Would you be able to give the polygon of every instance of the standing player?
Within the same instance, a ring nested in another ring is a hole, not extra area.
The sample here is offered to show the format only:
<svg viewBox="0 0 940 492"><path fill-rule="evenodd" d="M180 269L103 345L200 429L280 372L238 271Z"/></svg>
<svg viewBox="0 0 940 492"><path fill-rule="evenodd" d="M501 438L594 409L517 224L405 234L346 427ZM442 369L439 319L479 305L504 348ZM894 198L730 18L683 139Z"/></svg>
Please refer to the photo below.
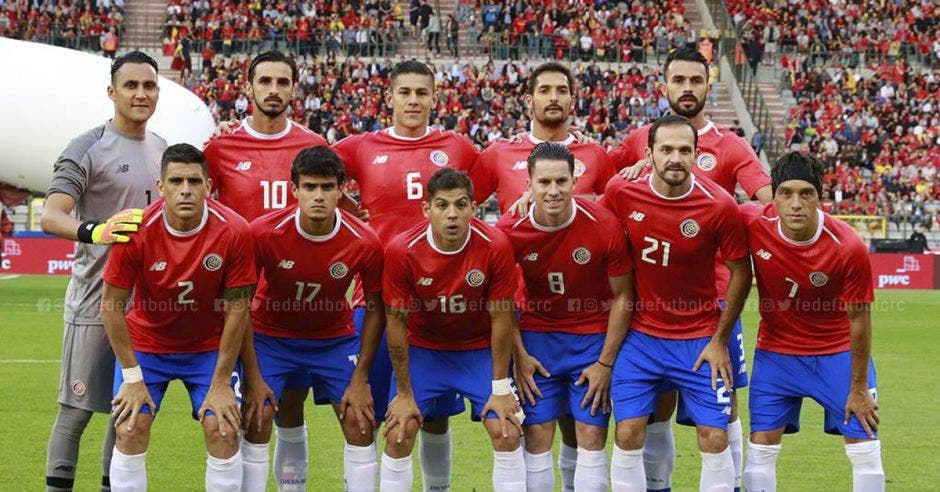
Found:
<svg viewBox="0 0 940 492"><path fill-rule="evenodd" d="M305 148L327 144L323 138L305 127L289 119L286 112L293 97L298 74L294 59L277 50L262 53L252 59L248 72L249 82L248 93L253 106L252 115L239 122L232 130L213 139L206 145L205 152L214 191L219 202L233 209L249 222L266 213L295 205L296 199L290 192L290 164L298 153ZM307 463L307 437L303 419L303 406L310 377L302 376L296 390L285 392L285 399L278 412L277 440L274 456L275 477L278 483L289 480L303 485ZM267 461L266 442L248 441L242 442L247 484L267 477ZM270 394L267 387L249 384L259 378L253 358L252 337L245 337L244 357L245 369L245 401L247 405Z"/></svg>
<svg viewBox="0 0 940 492"><path fill-rule="evenodd" d="M556 420L565 414L574 415L578 458L571 488L587 491L607 491L606 443L611 369L628 328L633 293L632 272L622 228L617 220L608 210L588 200L574 197L576 161L572 152L564 145L544 142L537 145L526 160L529 172L528 187L534 203L522 219L511 214L504 215L497 226L510 237L517 262L523 271L525 295L520 322L523 346L516 348L542 361L549 376L534 375L540 395L537 402L523 405L526 413L525 436L526 488L531 491L554 491L554 475L551 450ZM606 276L610 285L596 281Z"/></svg>
<svg viewBox="0 0 940 492"><path fill-rule="evenodd" d="M485 149L470 173L475 187L476 201L482 204L491 194L496 193L500 210L506 212L518 199L526 207L531 196L527 194L528 165L527 160L534 147L541 142L557 142L566 146L574 155L574 194L592 199L602 193L607 182L615 173L604 149L593 142L581 143L569 131L568 121L574 102L574 79L566 66L556 62L547 62L536 67L527 78L525 102L532 118L531 131L511 140L499 140ZM562 436L558 462L563 482L563 490L572 490L577 456L577 444L574 421L569 414L564 413L558 420ZM530 392L524 380L519 382L523 395L528 396ZM524 362L517 353L517 367L521 368Z"/></svg>
<svg viewBox="0 0 940 492"><path fill-rule="evenodd" d="M300 372L311 375L318 399L331 402L339 418L346 441L344 452L345 485L347 491L372 491L375 487L377 468L373 431L376 421L369 386L369 373L384 324L384 312L381 298L382 246L374 232L352 215L337 208L345 176L343 166L336 154L327 147L313 147L301 151L294 160L291 171L292 193L298 201L298 205L264 215L252 223L259 277L259 284L252 315L255 347L261 374L278 399L289 375ZM249 409L246 420L252 411L262 411L261 427L248 422L246 436L247 444L260 462L267 463L273 408L266 406L261 409ZM346 295L353 278L359 274L363 283L368 309L363 327L361 348ZM243 490L264 490L268 473L265 467L244 483Z"/></svg>
<svg viewBox="0 0 940 492"><path fill-rule="evenodd" d="M727 346L734 321L739 315L750 286L751 275L743 226L734 199L717 185L692 173L697 134L686 118L670 114L656 121L650 129L647 156L655 168L648 178L637 181L613 180L601 200L618 216L626 231L636 272L637 296L633 324L614 367L611 393L617 425L616 444L611 465L611 479L615 490L645 490L647 483L642 463L642 450L647 421L653 411L656 389L678 389L697 430L702 459L701 490L732 490L736 479L726 431L731 410L729 389L734 387ZM714 257L719 250L731 272L726 308L721 309L717 302L713 264L699 260Z"/></svg>
<svg viewBox="0 0 940 492"><path fill-rule="evenodd" d="M240 490L242 482L242 462L238 446L240 410L232 384L233 367L236 363L256 279L251 234L247 222L231 210L207 198L210 188L204 155L188 143L168 147L161 161L161 177L157 184L162 199L145 209L142 226L132 242L115 246L105 268L101 315L111 344L122 369L114 375L114 410L117 434L110 476L116 491L142 491L148 489L145 463L151 427L170 380L181 379L188 389L194 414L202 422L208 454L205 483L206 491ZM133 306L124 314L133 290Z"/></svg>
<svg viewBox="0 0 940 492"><path fill-rule="evenodd" d="M503 233L474 218L473 187L466 173L442 168L427 181L427 195L422 205L426 220L398 235L389 244L383 276L383 297L388 314L387 338L398 390L387 411L385 435L388 439L381 466L381 488L389 492L410 491L412 484L411 452L422 420L453 415L448 411L435 408L435 401L467 397L471 400L473 417L482 419L494 445L493 487L497 492L525 490L525 464L519 441L523 417L508 372L512 349L513 301L516 285L511 246Z"/></svg>
<svg viewBox="0 0 940 492"><path fill-rule="evenodd" d="M343 160L348 176L358 182L362 208L369 211L370 223L384 244L388 244L392 238L421 220L422 205L427 198L425 184L430 176L444 167L467 171L474 166L478 153L467 137L453 132L432 129L428 126L431 109L437 101L433 74L425 64L414 60L407 60L396 65L390 75L390 86L384 102L392 109L393 126L384 130L347 137L333 146ZM420 457L425 490L448 490L450 482L451 437L446 416L435 420L426 419L421 431ZM388 399L381 396L389 393L392 372L383 343L378 352L370 380L376 400L376 414L383 417ZM435 402L442 415L460 414L464 408L463 401L451 399Z"/></svg>
<svg viewBox="0 0 940 492"><path fill-rule="evenodd" d="M128 241L126 233L136 231L141 219L142 209L156 198L160 157L167 146L165 140L145 128L155 110L159 94L156 62L143 52L133 51L115 59L111 66L111 84L107 87L109 97L114 103L114 116L110 121L73 139L56 162L53 178L48 188L41 221L44 232L78 242L66 297L62 363L58 395L59 411L48 442L46 469L46 486L49 491L72 490L76 471L81 436L94 412L111 413L111 383L114 367L114 357L100 318L101 278L111 243ZM108 425L102 452L102 490L109 490L109 470L114 438L113 425Z"/></svg>
<svg viewBox="0 0 940 492"><path fill-rule="evenodd" d="M752 205L743 206L760 299L761 320L750 391L751 432L743 484L748 491L772 492L776 490L775 464L784 432L798 432L802 398L813 398L825 408L825 432L844 436L845 451L853 467L853 490L881 492L886 488L879 441L876 434L879 422L875 374L871 359L871 325L870 306L874 299L870 261L867 248L852 228L819 210L823 173L822 166L812 157L793 152L783 157L772 170L774 204L763 207Z"/></svg>
<svg viewBox="0 0 940 492"><path fill-rule="evenodd" d="M736 185L740 185L748 196L765 203L771 199L770 180L753 150L746 141L729 130L720 128L706 118L704 108L710 89L708 83L709 66L707 60L696 50L681 48L670 53L663 66L664 89L673 114L688 118L697 131L698 152L693 172L698 176L707 177L734 197ZM644 451L644 460L650 490L668 490L675 459L671 417L676 405L676 393L672 391L661 396L655 414L655 422L648 427ZM610 156L614 166L618 168L636 165L633 169L634 173L649 163L644 156L651 124L632 132ZM748 385L743 342L743 330L737 319L729 343L729 350L735 373L734 388L742 388ZM741 422L737 417L737 398L732 394L732 418L729 427L729 440L735 465L737 487L740 483L743 441ZM728 287L729 273L721 258L716 258L716 275L719 300L723 301ZM678 419L679 423L691 423L680 403Z"/></svg>

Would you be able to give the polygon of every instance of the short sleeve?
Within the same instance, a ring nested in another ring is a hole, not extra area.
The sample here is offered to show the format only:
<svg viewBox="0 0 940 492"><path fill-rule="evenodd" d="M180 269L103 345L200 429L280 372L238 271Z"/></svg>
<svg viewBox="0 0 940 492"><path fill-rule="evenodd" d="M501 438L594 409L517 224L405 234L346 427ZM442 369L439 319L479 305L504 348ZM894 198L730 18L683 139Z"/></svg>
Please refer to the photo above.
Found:
<svg viewBox="0 0 940 492"><path fill-rule="evenodd" d="M472 142L467 136L454 133L455 137L457 138L460 155L460 158L457 167L458 170L464 171L469 173L476 164L481 154L479 150L474 146Z"/></svg>
<svg viewBox="0 0 940 492"><path fill-rule="evenodd" d="M479 157L473 167L470 169L469 176L473 184L476 203L482 203L492 195L496 191L497 181L493 168L493 161L492 157L495 149L491 147L491 150L484 151Z"/></svg>
<svg viewBox="0 0 940 492"><path fill-rule="evenodd" d="M596 152L597 156L597 177L594 184L594 188L593 192L597 195L603 194L609 181L617 172L613 165L609 154L598 147Z"/></svg>
<svg viewBox="0 0 940 492"><path fill-rule="evenodd" d="M633 165L638 161L644 158L642 150L646 148L646 143L639 143L641 135L640 129L635 129L628 134L618 147L610 152L609 157L611 165L618 171L622 169Z"/></svg>
<svg viewBox="0 0 940 492"><path fill-rule="evenodd" d="M133 289L140 271L140 255L139 240L145 239L139 234L134 234L130 242L124 243L116 243L111 246L104 272L103 277L104 282L119 288L126 289Z"/></svg>
<svg viewBox="0 0 940 492"><path fill-rule="evenodd" d="M730 260L736 260L745 256L748 252L747 237L743 221L737 206L729 196L719 206L714 208L714 212L717 226L716 233L718 248L723 259Z"/></svg>
<svg viewBox="0 0 940 492"><path fill-rule="evenodd" d="M345 169L346 175L350 178L358 181L361 178L356 151L358 147L362 142L363 138L360 136L349 136L333 144L332 149L338 154L342 161Z"/></svg>
<svg viewBox="0 0 940 492"><path fill-rule="evenodd" d="M755 198L756 192L761 188L771 184L770 178L764 169L758 157L750 146L742 139L738 138L730 150L731 155L729 160L736 163L735 172L735 181L740 184L749 198Z"/></svg>
<svg viewBox="0 0 940 492"><path fill-rule="evenodd" d="M624 275L628 273L634 269L633 262L628 253L625 232L616 218L611 216L609 219L605 219L605 225L607 225L609 238L607 249L607 273L608 277L616 277Z"/></svg>
<svg viewBox="0 0 940 492"><path fill-rule="evenodd" d="M364 264L360 275L363 287L363 291L367 293L378 292L382 290L383 272L383 256L382 249L377 237L373 237L367 242L369 250L366 255Z"/></svg>
<svg viewBox="0 0 940 492"><path fill-rule="evenodd" d="M492 268L491 269L493 279L489 291L488 299L493 300L497 300L511 298L515 296L517 289L517 279L516 266L513 251L508 239L502 232L496 231L493 238L493 245L491 253Z"/></svg>
<svg viewBox="0 0 940 492"><path fill-rule="evenodd" d="M98 127L74 138L63 151L54 164L53 176L47 189L46 197L54 193L63 193L69 195L78 202L87 187L91 164L88 152L101 137L104 132L104 127Z"/></svg>
<svg viewBox="0 0 940 492"><path fill-rule="evenodd" d="M229 245L229 259L223 283L225 288L239 287L257 284L257 277L255 263L255 255L253 238L247 226L234 226Z"/></svg>
<svg viewBox="0 0 940 492"><path fill-rule="evenodd" d="M382 297L384 303L394 309L408 311L412 306L412 299L416 297L409 281L410 277L410 270L407 265L404 245L394 244L387 248L382 276Z"/></svg>

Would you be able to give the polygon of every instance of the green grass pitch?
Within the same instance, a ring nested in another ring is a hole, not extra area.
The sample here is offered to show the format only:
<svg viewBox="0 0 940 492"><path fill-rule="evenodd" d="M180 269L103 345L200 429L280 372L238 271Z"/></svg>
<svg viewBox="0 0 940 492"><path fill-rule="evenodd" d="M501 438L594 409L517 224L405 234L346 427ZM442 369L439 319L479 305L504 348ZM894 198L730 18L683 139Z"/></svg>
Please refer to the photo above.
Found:
<svg viewBox="0 0 940 492"><path fill-rule="evenodd" d="M0 490L39 490L43 488L46 441L55 416L62 324L61 305L67 279L63 277L26 276L0 279L0 427L3 437L0 446ZM940 427L935 423L940 385L937 364L940 342L937 320L940 293L933 291L878 291L874 314L874 347L882 421L883 455L889 490L935 490L940 482L940 464L937 460ZM182 385L173 383L153 430L153 438L148 456L149 482L152 490L203 490L205 454L199 425L189 418L189 402ZM779 490L851 490L851 468L843 452L841 439L821 433L822 411L814 402L805 402L801 433L786 437L778 465ZM342 490L342 437L331 411L326 407L306 407L310 442L309 490ZM464 415L451 420L454 434L453 491L490 490L491 451L484 430ZM96 490L100 479L100 450L106 419L100 414L91 421L82 443L76 490ZM673 484L676 491L694 490L698 487L699 461L692 429L677 427L676 435L678 459ZM754 291L743 314L748 350L753 351L757 317ZM747 425L746 391L741 395L745 429Z"/></svg>

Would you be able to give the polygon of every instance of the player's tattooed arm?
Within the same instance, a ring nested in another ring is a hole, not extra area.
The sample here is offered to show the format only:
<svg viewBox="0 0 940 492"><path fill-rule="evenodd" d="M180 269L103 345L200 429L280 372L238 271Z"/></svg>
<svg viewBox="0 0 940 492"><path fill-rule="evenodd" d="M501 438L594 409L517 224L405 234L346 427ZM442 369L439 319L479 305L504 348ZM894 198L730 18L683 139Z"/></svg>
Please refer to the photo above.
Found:
<svg viewBox="0 0 940 492"><path fill-rule="evenodd" d="M871 306L868 302L857 304L848 304L846 311L849 319L850 327L851 372L850 392L845 405L844 423L848 424L850 417L855 414L863 428L869 436L874 439L880 420L878 413L878 405L869 389L868 371L871 354Z"/></svg>
<svg viewBox="0 0 940 492"><path fill-rule="evenodd" d="M397 393L390 403L386 415L386 427L383 435L389 440L393 439L398 443L402 443L406 437L409 422L414 419L420 427L424 419L415 401L410 380L407 332L407 325L408 311L396 309L386 305L387 319L387 340L390 358L396 379Z"/></svg>
<svg viewBox="0 0 940 492"><path fill-rule="evenodd" d="M512 389L508 378L510 357L513 351L513 329L515 314L514 303L512 297L501 299L488 300L487 307L491 320L491 347L493 363L492 373L493 385L493 391L481 412L481 416L486 424L487 416L491 412L496 414L503 437L507 437L511 435L510 429L514 427L520 436L522 432L522 424L524 417L518 397Z"/></svg>
<svg viewBox="0 0 940 492"><path fill-rule="evenodd" d="M229 302L246 299L250 300L253 296L255 291L255 285L249 285L245 286L231 287L223 289L223 298Z"/></svg>
<svg viewBox="0 0 940 492"><path fill-rule="evenodd" d="M241 412L245 430L249 431L253 423L259 432L262 428L264 417L264 407L266 402L270 405L273 411L277 411L277 400L274 394L261 375L253 341L253 328L250 317L246 322L244 334L239 353L239 359L242 363L243 375Z"/></svg>
<svg viewBox="0 0 940 492"><path fill-rule="evenodd" d="M134 353L125 319L124 311L131 294L131 289L125 289L117 287L105 282L102 298L101 311L101 318L111 345L127 379L135 371L137 381L133 382L126 380L120 387L118 393L112 401L116 427L127 421L127 430L132 430L135 424L137 415L142 407L148 405L152 412L156 406L142 378L138 362Z"/></svg>

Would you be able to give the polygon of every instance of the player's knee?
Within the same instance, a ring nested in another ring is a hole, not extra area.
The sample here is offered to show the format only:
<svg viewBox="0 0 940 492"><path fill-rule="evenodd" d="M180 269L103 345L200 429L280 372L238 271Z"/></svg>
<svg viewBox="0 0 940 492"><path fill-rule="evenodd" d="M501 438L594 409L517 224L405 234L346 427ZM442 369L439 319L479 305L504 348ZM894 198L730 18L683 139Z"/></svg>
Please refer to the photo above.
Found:
<svg viewBox="0 0 940 492"><path fill-rule="evenodd" d="M719 453L725 450L728 446L728 438L727 431L723 429L707 426L698 426L698 436L699 448L702 452L709 453Z"/></svg>
<svg viewBox="0 0 940 492"><path fill-rule="evenodd" d="M521 434L515 426L507 425L504 433L500 424L493 426L486 426L492 441L494 450L503 452L508 451L512 451L518 448L520 440Z"/></svg>
<svg viewBox="0 0 940 492"><path fill-rule="evenodd" d="M258 418L254 416L249 421L244 419L243 424L245 429L244 436L247 441L254 444L263 444L269 442L273 428L273 418L274 412L272 406L265 406L261 412L261 425L259 426L256 420Z"/></svg>
<svg viewBox="0 0 940 492"><path fill-rule="evenodd" d="M117 426L115 430L115 445L122 453L129 454L139 454L146 451L149 442L150 426L153 418L148 415L138 415L137 420L131 428L126 420Z"/></svg>
<svg viewBox="0 0 940 492"><path fill-rule="evenodd" d="M627 419L621 421L616 424L615 433L615 442L618 447L623 450L634 450L642 448L645 435L645 428L648 419L644 416L639 418Z"/></svg>
<svg viewBox="0 0 940 492"><path fill-rule="evenodd" d="M234 455L239 450L239 440L238 431L231 429L227 429L224 435L220 430L217 416L206 416L203 423L206 444L206 448L209 454L217 458L225 459Z"/></svg>
<svg viewBox="0 0 940 492"><path fill-rule="evenodd" d="M411 454L415 444L418 431L420 427L416 420L410 420L404 424L404 431L400 443L397 438L399 430L393 428L387 437L385 452L390 458L401 458Z"/></svg>
<svg viewBox="0 0 940 492"><path fill-rule="evenodd" d="M766 431L752 432L748 440L752 443L766 446L771 445L777 445L781 443L783 433L784 429L782 427L781 429L772 431Z"/></svg>
<svg viewBox="0 0 940 492"><path fill-rule="evenodd" d="M60 435L64 438L71 441L79 441L87 425L92 418L93 412L66 405L60 405L58 414L54 425L53 432Z"/></svg>
<svg viewBox="0 0 940 492"><path fill-rule="evenodd" d="M372 444L373 440L372 424L367 420L351 413L347 413L341 423L345 439L349 444L357 446L368 446ZM366 430L363 433L362 429Z"/></svg>
<svg viewBox="0 0 940 492"><path fill-rule="evenodd" d="M541 454L551 450L554 437L554 421L524 426L524 432L525 438L524 442L526 451L532 454Z"/></svg>
<svg viewBox="0 0 940 492"><path fill-rule="evenodd" d="M589 450L603 450L606 444L607 428L595 425L582 424L578 424L577 433L577 446Z"/></svg>
<svg viewBox="0 0 940 492"><path fill-rule="evenodd" d="M307 389L284 389L278 404L277 421L277 426L288 428L301 427L304 423L304 405L307 395Z"/></svg>

